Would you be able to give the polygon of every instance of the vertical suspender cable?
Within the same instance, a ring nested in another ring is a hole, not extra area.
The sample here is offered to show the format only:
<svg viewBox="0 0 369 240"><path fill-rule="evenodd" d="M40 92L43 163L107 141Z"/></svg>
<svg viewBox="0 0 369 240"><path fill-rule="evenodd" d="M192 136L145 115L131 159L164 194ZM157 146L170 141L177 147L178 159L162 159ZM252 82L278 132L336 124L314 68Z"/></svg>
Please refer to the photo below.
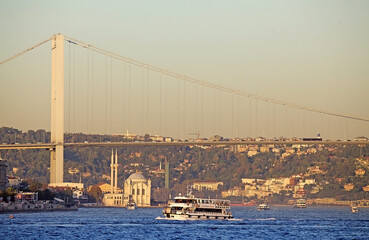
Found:
<svg viewBox="0 0 369 240"><path fill-rule="evenodd" d="M277 137L276 121L276 104L273 104L273 109L274 107L273 112L274 110L273 115L273 129L274 137Z"/></svg>
<svg viewBox="0 0 369 240"><path fill-rule="evenodd" d="M219 134L222 135L222 93L220 89L219 92Z"/></svg>
<svg viewBox="0 0 369 240"><path fill-rule="evenodd" d="M201 109L201 130L204 134L204 127L203 129L204 123L204 86L202 83L202 91L201 89L202 93L202 97L201 104L202 104Z"/></svg>
<svg viewBox="0 0 369 240"><path fill-rule="evenodd" d="M70 129L71 121L71 46L69 41L68 48L69 46L68 57L68 90L68 131L71 132L71 127Z"/></svg>
<svg viewBox="0 0 369 240"><path fill-rule="evenodd" d="M75 88L76 82L75 74L76 72L75 67L76 63L75 58L75 46L73 46L73 125L72 123L73 127L73 133L75 130L75 103L76 105L75 100L75 92L76 86Z"/></svg>
<svg viewBox="0 0 369 240"><path fill-rule="evenodd" d="M168 135L167 128L168 123L167 108L168 99L167 84L167 72L165 75L165 133L166 137Z"/></svg>
<svg viewBox="0 0 369 240"><path fill-rule="evenodd" d="M146 108L146 127L148 133L149 130L149 93L150 95L149 90L149 69L147 69L147 84L146 99L147 100L146 105L147 105Z"/></svg>
<svg viewBox="0 0 369 240"><path fill-rule="evenodd" d="M142 74L141 78L142 76L141 83L141 134L144 135L144 129L143 124L144 126L144 69L142 69Z"/></svg>
<svg viewBox="0 0 369 240"><path fill-rule="evenodd" d="M252 101L251 103L252 99L250 97L249 100L249 117L248 115L249 119L249 132L248 134L250 138L252 135L251 131L252 127Z"/></svg>
<svg viewBox="0 0 369 240"><path fill-rule="evenodd" d="M216 129L216 90L214 87L213 92L214 97L213 104L213 135L215 135Z"/></svg>
<svg viewBox="0 0 369 240"><path fill-rule="evenodd" d="M90 120L92 129L94 129L94 53L92 50L91 55L91 122Z"/></svg>
<svg viewBox="0 0 369 240"><path fill-rule="evenodd" d="M324 122L323 115L324 114L320 113L321 122L320 125L321 125L320 128L321 128L320 131L322 135L324 127Z"/></svg>
<svg viewBox="0 0 369 240"><path fill-rule="evenodd" d="M177 131L177 135L179 139L180 137L180 81L178 77L177 81L178 85L178 94L177 92L178 98L178 118Z"/></svg>
<svg viewBox="0 0 369 240"><path fill-rule="evenodd" d="M198 115L198 85L196 85L195 88L195 109L194 107L195 111L195 128L197 134L199 130L198 127L198 120L199 122Z"/></svg>
<svg viewBox="0 0 369 240"><path fill-rule="evenodd" d="M288 127L287 121L288 117L287 119L287 107L285 104L285 137L289 136L288 135L288 128L287 125Z"/></svg>
<svg viewBox="0 0 369 240"><path fill-rule="evenodd" d="M234 124L233 126L234 122L234 95L233 91L231 95L232 99L232 108L231 115L232 113L231 122L232 120L231 125L231 136L229 137L234 137L233 132L234 134Z"/></svg>
<svg viewBox="0 0 369 240"><path fill-rule="evenodd" d="M302 130L303 130L302 134L305 138L305 133L306 135L305 131L306 127L305 123L306 125L305 120L306 116L305 115L305 109L302 110L303 116L302 122L303 124Z"/></svg>
<svg viewBox="0 0 369 240"><path fill-rule="evenodd" d="M112 134L112 122L113 116L112 118L113 110L112 112L113 108L113 100L112 102L113 94L113 70L112 61L112 57L110 57L110 121L109 123L110 127L109 125L110 134Z"/></svg>
<svg viewBox="0 0 369 240"><path fill-rule="evenodd" d="M122 94L123 92L122 97L122 114L123 118L122 119L124 133L126 130L126 125L125 118L126 120L125 108L126 110L125 106L126 102L125 103L126 93L126 65L123 61L124 65L123 63L123 82L122 86L123 84Z"/></svg>
<svg viewBox="0 0 369 240"><path fill-rule="evenodd" d="M346 119L346 126L345 139L346 141L348 138L348 119Z"/></svg>
<svg viewBox="0 0 369 240"><path fill-rule="evenodd" d="M129 64L128 67L129 67L128 70L129 71L128 78L128 129L131 130L130 122L131 118L130 120L131 114L131 64Z"/></svg>
<svg viewBox="0 0 369 240"><path fill-rule="evenodd" d="M269 121L270 123L269 118L270 118L269 115L269 103L267 100L266 105L267 116L266 119L266 132L264 137L267 138L267 137L270 133L269 132Z"/></svg>
<svg viewBox="0 0 369 240"><path fill-rule="evenodd" d="M89 63L89 51L87 48L87 116L86 121L87 119L86 123L87 133L89 133L89 93L90 95L89 90L90 86L89 81L90 68Z"/></svg>
<svg viewBox="0 0 369 240"><path fill-rule="evenodd" d="M237 95L237 137L240 137L240 131L239 133L240 127L240 106L239 95Z"/></svg>
<svg viewBox="0 0 369 240"><path fill-rule="evenodd" d="M255 103L255 136L258 137L258 100L256 100Z"/></svg>
<svg viewBox="0 0 369 240"><path fill-rule="evenodd" d="M107 126L108 118L107 120L108 114L108 106L107 108L108 102L108 57L106 56L106 62L105 66L106 64L105 74L106 72L105 77L105 133L103 134L107 134Z"/></svg>
<svg viewBox="0 0 369 240"><path fill-rule="evenodd" d="M160 86L159 95L159 103L160 101L159 106L159 135L162 135L162 128L161 130L162 122L162 73L160 73L160 77L159 82L160 80L159 88Z"/></svg>
<svg viewBox="0 0 369 240"><path fill-rule="evenodd" d="M184 80L183 83L183 132L182 136L184 140L185 139L185 135L186 119L186 84L185 86L186 82Z"/></svg>

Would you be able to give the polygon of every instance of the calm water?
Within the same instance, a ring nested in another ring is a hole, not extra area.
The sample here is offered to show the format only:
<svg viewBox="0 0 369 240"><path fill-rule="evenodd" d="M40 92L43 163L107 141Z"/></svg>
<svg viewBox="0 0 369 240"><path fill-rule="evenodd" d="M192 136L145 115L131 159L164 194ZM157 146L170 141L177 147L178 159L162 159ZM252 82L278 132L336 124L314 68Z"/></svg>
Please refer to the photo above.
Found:
<svg viewBox="0 0 369 240"><path fill-rule="evenodd" d="M235 217L243 220L239 221L206 220L202 221L178 221L158 220L154 219L161 215L162 209L140 209L133 211L122 209L105 208L99 209L83 208L76 212L25 213L14 214L15 218L10 220L8 214L0 214L0 239L113 239L369 239L369 209L360 208L358 213L351 213L350 208L338 207L311 207L304 209L295 209L291 207L272 207L271 211L258 211L252 207L233 207L232 211Z"/></svg>

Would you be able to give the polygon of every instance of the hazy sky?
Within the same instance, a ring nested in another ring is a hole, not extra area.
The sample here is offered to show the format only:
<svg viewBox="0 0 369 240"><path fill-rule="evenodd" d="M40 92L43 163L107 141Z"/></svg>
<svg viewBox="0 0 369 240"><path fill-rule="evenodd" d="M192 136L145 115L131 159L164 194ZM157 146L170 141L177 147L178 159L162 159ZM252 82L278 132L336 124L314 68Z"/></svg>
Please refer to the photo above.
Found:
<svg viewBox="0 0 369 240"><path fill-rule="evenodd" d="M201 80L268 97L345 114L369 118L369 1L149 1L0 1L0 61L5 59L55 34L60 33L134 59L171 70ZM69 64L69 44L65 43L66 116L66 131L104 132L108 121L112 122L111 133L124 132L128 125L132 132L143 133L150 129L150 133L182 137L198 131L204 136L219 134L226 136L240 135L293 136L311 136L321 131L324 138L350 138L360 135L369 136L369 124L336 119L296 110L288 110L286 114L284 108L234 97L231 105L232 96L208 90L201 94L201 89L187 84L180 92L180 102L184 91L187 105L178 107L175 79L168 79L168 93L161 100L163 106L168 105L166 112L167 122L158 116L158 110L146 109L146 98L142 97L141 82L142 70L132 69L131 97L126 91L114 93L111 119L106 121L104 103L106 96L96 91L103 88L106 78L106 59L102 56L94 56L94 105L74 103L77 112L87 111L91 117L88 128L82 116L74 116L76 123L71 123L69 103ZM0 66L0 126L12 126L23 130L43 128L50 129L50 77L51 71L50 42L43 46L13 61ZM86 78L86 52L75 50L77 69L70 73L77 75L76 79ZM114 62L111 71L114 92L118 87L124 89L129 82L119 82L119 76L128 74L122 68L122 64ZM92 101L88 93L74 89L75 94L86 100L86 96ZM206 115L200 117L202 96ZM222 103L222 108L213 107L214 100ZM85 88L81 83L76 82L76 89ZM159 83L159 76L152 74L153 78ZM188 94L197 91L197 98ZM197 104L194 111L190 101ZM128 97L132 103L128 111ZM243 109L242 113L236 113L236 109ZM127 118L127 111L131 112L131 117ZM142 117L136 119L133 113ZM154 124L161 120L160 126ZM255 118L248 118L251 113ZM229 110L230 105L234 111Z"/></svg>

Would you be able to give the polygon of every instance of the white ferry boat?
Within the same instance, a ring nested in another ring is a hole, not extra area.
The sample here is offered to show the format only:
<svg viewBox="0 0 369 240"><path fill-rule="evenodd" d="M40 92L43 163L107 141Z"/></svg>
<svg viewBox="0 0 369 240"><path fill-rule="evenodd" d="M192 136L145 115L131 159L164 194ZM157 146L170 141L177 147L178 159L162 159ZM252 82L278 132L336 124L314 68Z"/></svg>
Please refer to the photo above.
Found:
<svg viewBox="0 0 369 240"><path fill-rule="evenodd" d="M264 203L263 203L259 205L257 209L260 210L270 210L270 206L268 204Z"/></svg>
<svg viewBox="0 0 369 240"><path fill-rule="evenodd" d="M135 210L137 207L135 202L128 202L126 207L128 211L129 210Z"/></svg>
<svg viewBox="0 0 369 240"><path fill-rule="evenodd" d="M167 207L162 211L166 219L187 220L216 219L228 220L233 219L232 213L230 210L230 200L213 199L197 198L192 195L188 195L186 196L181 196L175 197L173 201L169 203Z"/></svg>
<svg viewBox="0 0 369 240"><path fill-rule="evenodd" d="M357 212L359 211L358 208L359 207L353 206L352 205L351 211L356 213Z"/></svg>
<svg viewBox="0 0 369 240"><path fill-rule="evenodd" d="M306 208L306 200L304 199L298 199L295 204L294 207L297 208Z"/></svg>

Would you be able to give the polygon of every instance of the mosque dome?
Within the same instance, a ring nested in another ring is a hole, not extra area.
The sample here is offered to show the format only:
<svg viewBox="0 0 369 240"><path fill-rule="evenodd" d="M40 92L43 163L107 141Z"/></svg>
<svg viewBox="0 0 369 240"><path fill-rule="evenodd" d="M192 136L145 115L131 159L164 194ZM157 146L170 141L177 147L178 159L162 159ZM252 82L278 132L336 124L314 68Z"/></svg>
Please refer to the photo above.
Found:
<svg viewBox="0 0 369 240"><path fill-rule="evenodd" d="M128 179L133 179L131 180L138 179L146 180L146 178L140 173L136 172L136 173L131 174Z"/></svg>

